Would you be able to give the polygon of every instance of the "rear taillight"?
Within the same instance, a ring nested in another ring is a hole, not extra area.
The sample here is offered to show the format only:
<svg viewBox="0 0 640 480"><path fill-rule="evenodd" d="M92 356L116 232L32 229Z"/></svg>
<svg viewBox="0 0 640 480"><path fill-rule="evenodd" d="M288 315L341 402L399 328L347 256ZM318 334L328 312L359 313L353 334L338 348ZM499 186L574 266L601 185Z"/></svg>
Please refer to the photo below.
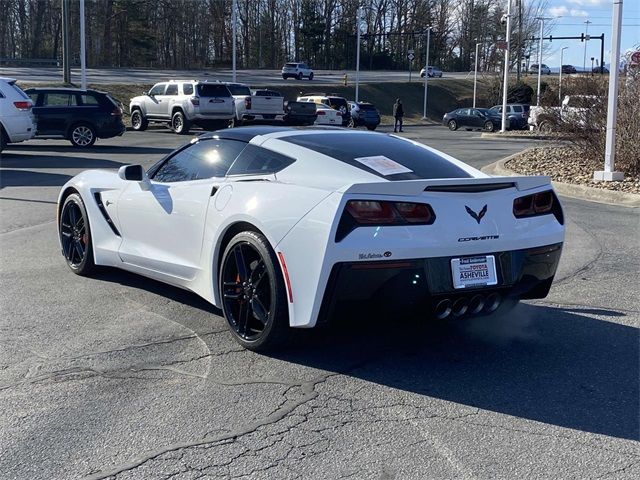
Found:
<svg viewBox="0 0 640 480"><path fill-rule="evenodd" d="M341 117L342 115L342 113L340 112L336 112L336 116Z"/></svg>
<svg viewBox="0 0 640 480"><path fill-rule="evenodd" d="M317 113L317 115L322 115L320 116L326 115L326 112L322 110L318 110Z"/></svg>
<svg viewBox="0 0 640 480"><path fill-rule="evenodd" d="M252 102L251 97L245 97L244 101L245 103L245 108L247 109L251 109Z"/></svg>
<svg viewBox="0 0 640 480"><path fill-rule="evenodd" d="M17 102L13 102L15 107L16 108L21 111L27 111L31 109L33 105L30 101L15 101Z"/></svg>
<svg viewBox="0 0 640 480"><path fill-rule="evenodd" d="M123 113L121 108L118 107L111 111L111 116L122 116Z"/></svg>
<svg viewBox="0 0 640 480"><path fill-rule="evenodd" d="M359 226L387 226L430 225L434 223L436 216L429 204L406 202L397 202L366 200L352 200L347 203L336 232L336 241L342 240L346 235Z"/></svg>
<svg viewBox="0 0 640 480"><path fill-rule="evenodd" d="M555 194L551 189L545 191L517 198L513 201L513 213L516 218L523 218L548 214L553 213L556 217L559 223L563 224L564 222L562 210Z"/></svg>
<svg viewBox="0 0 640 480"><path fill-rule="evenodd" d="M197 97L191 97L190 100L191 104L195 106L199 106L200 102L199 98Z"/></svg>

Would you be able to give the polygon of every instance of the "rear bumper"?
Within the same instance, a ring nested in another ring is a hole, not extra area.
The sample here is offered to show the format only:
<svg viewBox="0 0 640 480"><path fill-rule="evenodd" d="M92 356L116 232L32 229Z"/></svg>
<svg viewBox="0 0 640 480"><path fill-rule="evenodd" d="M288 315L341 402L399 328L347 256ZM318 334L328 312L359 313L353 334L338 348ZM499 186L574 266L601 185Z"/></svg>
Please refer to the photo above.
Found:
<svg viewBox="0 0 640 480"><path fill-rule="evenodd" d="M219 120L230 120L235 117L233 112L229 112L227 113L196 113L192 115L194 116L188 120L192 121L196 121Z"/></svg>
<svg viewBox="0 0 640 480"><path fill-rule="evenodd" d="M445 257L369 262L344 262L335 264L331 271L316 324L328 323L339 301L346 300L368 300L374 298L383 298L387 306L402 308L423 308L432 315L443 301L448 301L453 305L457 301L461 304L465 302L492 299L492 304L496 309L503 299L527 299L544 298L548 293L557 269L562 249L562 242L547 246L502 252L486 252L495 256L498 284L490 287L459 289L453 287L451 264L452 257ZM459 316L488 313L494 310L488 307L464 312Z"/></svg>
<svg viewBox="0 0 640 480"><path fill-rule="evenodd" d="M119 125L111 126L107 128L103 128L98 130L96 134L98 138L105 139L123 135L126 130L126 126L122 123Z"/></svg>

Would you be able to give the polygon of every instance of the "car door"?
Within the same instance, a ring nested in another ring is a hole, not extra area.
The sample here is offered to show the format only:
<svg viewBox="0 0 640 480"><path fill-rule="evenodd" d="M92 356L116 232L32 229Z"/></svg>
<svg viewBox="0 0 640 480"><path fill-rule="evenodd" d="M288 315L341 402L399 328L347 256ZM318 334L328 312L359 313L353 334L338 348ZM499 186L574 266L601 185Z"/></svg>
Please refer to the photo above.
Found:
<svg viewBox="0 0 640 480"><path fill-rule="evenodd" d="M117 213L122 235L122 240L119 251L120 258L124 263L159 273L169 277L192 280L201 268L202 241L207 220L217 218L206 214L218 190L225 182L225 176L231 164L247 144L233 140L203 139L181 149L149 170L149 182L132 182L126 187L118 200Z"/></svg>
<svg viewBox="0 0 640 480"><path fill-rule="evenodd" d="M472 120L470 114L470 110L472 109L464 108L466 109L462 109L458 110L457 117L458 125L461 126L472 126L471 124Z"/></svg>
<svg viewBox="0 0 640 480"><path fill-rule="evenodd" d="M475 109L470 109L470 126L472 126L478 128L482 128L486 119L485 117L479 110Z"/></svg>
<svg viewBox="0 0 640 480"><path fill-rule="evenodd" d="M145 104L147 112L147 116L164 118L168 116L168 110L164 102L165 95L164 95L167 84L162 83L154 86L149 92Z"/></svg>
<svg viewBox="0 0 640 480"><path fill-rule="evenodd" d="M41 91L38 96L38 102L33 109L37 119L37 135L44 136L65 136L68 128L73 120L74 112L77 108L78 104L78 96L75 92L55 91Z"/></svg>

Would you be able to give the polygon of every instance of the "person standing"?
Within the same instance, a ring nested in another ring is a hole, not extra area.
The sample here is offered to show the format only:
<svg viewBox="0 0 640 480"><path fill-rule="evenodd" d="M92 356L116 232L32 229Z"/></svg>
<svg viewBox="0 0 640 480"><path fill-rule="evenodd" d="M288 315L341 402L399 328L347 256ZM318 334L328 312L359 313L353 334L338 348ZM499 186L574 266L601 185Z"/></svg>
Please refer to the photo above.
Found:
<svg viewBox="0 0 640 480"><path fill-rule="evenodd" d="M403 120L404 112L402 102L400 98L397 98L393 106L393 115L395 120L394 127L394 132L403 132Z"/></svg>

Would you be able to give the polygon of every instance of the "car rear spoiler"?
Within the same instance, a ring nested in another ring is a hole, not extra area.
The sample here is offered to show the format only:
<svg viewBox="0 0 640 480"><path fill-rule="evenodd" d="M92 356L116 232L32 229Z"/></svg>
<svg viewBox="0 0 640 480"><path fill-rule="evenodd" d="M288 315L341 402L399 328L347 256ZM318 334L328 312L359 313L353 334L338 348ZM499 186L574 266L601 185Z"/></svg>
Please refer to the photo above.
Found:
<svg viewBox="0 0 640 480"><path fill-rule="evenodd" d="M423 192L458 192L475 193L515 187L520 191L528 190L551 184L551 179L547 176L516 176L512 177L466 178L393 181L351 184L344 186L337 191L346 194L406 195L419 195Z"/></svg>

